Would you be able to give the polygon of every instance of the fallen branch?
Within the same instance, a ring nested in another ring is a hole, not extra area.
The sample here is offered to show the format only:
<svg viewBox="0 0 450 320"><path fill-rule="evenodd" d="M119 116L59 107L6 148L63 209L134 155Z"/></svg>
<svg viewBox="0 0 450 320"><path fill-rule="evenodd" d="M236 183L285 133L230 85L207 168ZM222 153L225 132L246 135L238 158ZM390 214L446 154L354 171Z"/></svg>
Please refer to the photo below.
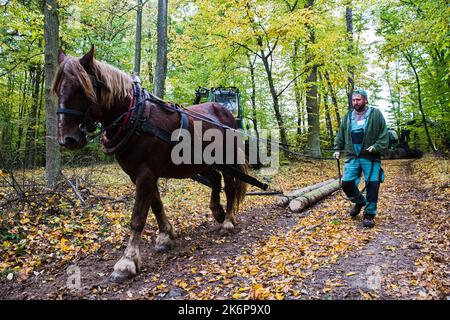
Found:
<svg viewBox="0 0 450 320"><path fill-rule="evenodd" d="M74 192L76 196L80 201L82 205L85 205L85 201L82 197L76 186L61 172L60 173L61 175L65 180Z"/></svg>

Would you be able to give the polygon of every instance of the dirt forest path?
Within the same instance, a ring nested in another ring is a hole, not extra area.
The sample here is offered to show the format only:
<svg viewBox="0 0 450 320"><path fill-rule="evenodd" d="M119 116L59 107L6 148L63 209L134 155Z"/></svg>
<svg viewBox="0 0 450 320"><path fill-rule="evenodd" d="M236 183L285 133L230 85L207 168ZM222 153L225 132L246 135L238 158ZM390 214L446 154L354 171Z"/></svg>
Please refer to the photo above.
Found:
<svg viewBox="0 0 450 320"><path fill-rule="evenodd" d="M115 262L120 256L124 246L106 246L94 253L71 262L81 270L81 290L67 289L67 267L50 273L40 274L22 281L11 281L1 278L0 299L240 299L450 299L449 242L449 184L433 183L429 163L410 160L383 161L386 177L380 192L379 212L374 229L362 229L362 218L352 219L346 215L350 204L339 191L303 212L295 214L274 205L245 209L239 216L239 229L234 235L222 236L213 224L206 222L179 235L174 250L164 254L154 253L152 241L144 241L141 246L144 265L137 277L123 284L110 284L107 279ZM443 170L435 167L433 172Z"/></svg>

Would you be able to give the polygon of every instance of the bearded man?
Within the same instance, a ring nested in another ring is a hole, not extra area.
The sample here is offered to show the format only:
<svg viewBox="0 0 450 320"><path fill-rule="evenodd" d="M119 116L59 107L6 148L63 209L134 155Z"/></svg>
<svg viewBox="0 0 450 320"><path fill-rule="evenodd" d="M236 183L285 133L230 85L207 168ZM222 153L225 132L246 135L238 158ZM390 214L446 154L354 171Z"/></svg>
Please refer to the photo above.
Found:
<svg viewBox="0 0 450 320"><path fill-rule="evenodd" d="M355 204L350 211L350 217L356 217L364 206L363 226L370 228L375 227L374 218L377 212L377 206L380 184L384 179L384 174L381 165L380 157L385 154L388 149L389 143L389 138L386 123L381 111L368 105L368 96L366 90L355 90L352 95L352 100L353 110L348 111L342 121L335 142L333 158L339 159L342 150L345 156L344 171L342 182L342 188L347 197ZM362 173L364 173L366 194L365 196L359 191L358 186Z"/></svg>

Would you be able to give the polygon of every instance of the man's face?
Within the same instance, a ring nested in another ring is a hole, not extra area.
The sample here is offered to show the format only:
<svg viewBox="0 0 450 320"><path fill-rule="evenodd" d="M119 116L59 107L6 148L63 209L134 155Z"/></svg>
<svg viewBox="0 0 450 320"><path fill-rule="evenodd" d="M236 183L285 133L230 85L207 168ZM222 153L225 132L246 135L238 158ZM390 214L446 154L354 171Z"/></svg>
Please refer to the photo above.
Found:
<svg viewBox="0 0 450 320"><path fill-rule="evenodd" d="M358 111L358 112L363 110L366 105L367 101L366 101L365 97L360 94L354 94L352 97L352 103L355 110Z"/></svg>

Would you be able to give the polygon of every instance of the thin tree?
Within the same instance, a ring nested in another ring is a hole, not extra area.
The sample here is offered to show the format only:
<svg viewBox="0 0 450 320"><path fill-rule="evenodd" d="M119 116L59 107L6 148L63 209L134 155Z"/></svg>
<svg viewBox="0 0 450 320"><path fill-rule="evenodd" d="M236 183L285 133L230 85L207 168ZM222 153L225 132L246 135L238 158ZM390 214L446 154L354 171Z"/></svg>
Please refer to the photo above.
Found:
<svg viewBox="0 0 450 320"><path fill-rule="evenodd" d="M27 145L25 163L28 168L35 166L36 143L37 133L37 120L39 103L39 99L41 83L40 84L41 79L42 67L40 63L30 65L30 74L32 85L32 103L31 108L29 114L29 122L27 130L27 137L26 141Z"/></svg>
<svg viewBox="0 0 450 320"><path fill-rule="evenodd" d="M313 61L315 57L308 46L306 48L306 65L313 63L308 76L305 83L307 88L306 95L306 104L308 124L307 145L306 152L313 157L321 157L320 140L320 133L319 110L317 93L317 72L318 66ZM309 40L310 44L315 44L315 31L313 27L308 24L307 27L309 30ZM308 0L305 8L312 8L314 4L314 0Z"/></svg>
<svg viewBox="0 0 450 320"><path fill-rule="evenodd" d="M334 134L333 129L330 112L329 110L328 99L328 95L326 92L324 95L324 106L326 118L326 121L330 137L330 145L333 146L334 142Z"/></svg>
<svg viewBox="0 0 450 320"><path fill-rule="evenodd" d="M249 52L246 52L247 60L250 73L251 87L251 93L250 97L252 109L252 118L251 118L255 132L257 141L256 142L256 149L258 150L260 149L259 144L259 138L260 138L259 134L257 118L256 97L256 86L255 73L256 55L254 55L253 60Z"/></svg>
<svg viewBox="0 0 450 320"><path fill-rule="evenodd" d="M301 138L302 130L302 120L303 116L302 103L302 94L299 79L297 79L298 69L297 61L298 55L299 39L294 42L293 48L292 61L291 65L293 74L295 79L293 88L294 90L295 101L297 114L297 139Z"/></svg>
<svg viewBox="0 0 450 320"><path fill-rule="evenodd" d="M168 0L158 0L157 30L157 52L156 67L154 87L154 94L162 99L164 97L166 76L167 74L167 29L168 5Z"/></svg>
<svg viewBox="0 0 450 320"><path fill-rule="evenodd" d="M353 53L353 17L352 4L352 0L349 0L346 7L346 23L348 42L348 51L351 56ZM348 70L348 83L347 87L348 105L348 110L351 110L353 106L352 103L352 94L354 90L354 68L351 64Z"/></svg>
<svg viewBox="0 0 450 320"><path fill-rule="evenodd" d="M433 152L437 151L431 139L431 137L429 131L426 117L423 108L420 79L416 68L413 62L412 57L410 54L404 53L404 56L408 62L412 69L415 77L416 81L418 96L418 100L419 108L422 118L422 120L426 135L428 142L429 145Z"/></svg>
<svg viewBox="0 0 450 320"><path fill-rule="evenodd" d="M137 0L137 10L136 25L135 56L135 60L134 71L136 74L140 74L141 54L141 46L142 24L142 0Z"/></svg>
<svg viewBox="0 0 450 320"><path fill-rule="evenodd" d="M331 96L331 98L336 116L337 126L340 127L341 121L337 99L336 94L334 90L330 80L329 73L326 71L324 74L328 88L328 91Z"/></svg>
<svg viewBox="0 0 450 320"><path fill-rule="evenodd" d="M51 88L52 80L56 71L57 65L57 56L59 32L59 23L56 0L45 0L43 9L44 13L44 35L45 45L44 49L45 57L45 65L44 69L45 75L46 118L46 181L48 187L52 187L56 184L60 170L60 148L57 141L57 122L56 111L57 103L51 92Z"/></svg>

